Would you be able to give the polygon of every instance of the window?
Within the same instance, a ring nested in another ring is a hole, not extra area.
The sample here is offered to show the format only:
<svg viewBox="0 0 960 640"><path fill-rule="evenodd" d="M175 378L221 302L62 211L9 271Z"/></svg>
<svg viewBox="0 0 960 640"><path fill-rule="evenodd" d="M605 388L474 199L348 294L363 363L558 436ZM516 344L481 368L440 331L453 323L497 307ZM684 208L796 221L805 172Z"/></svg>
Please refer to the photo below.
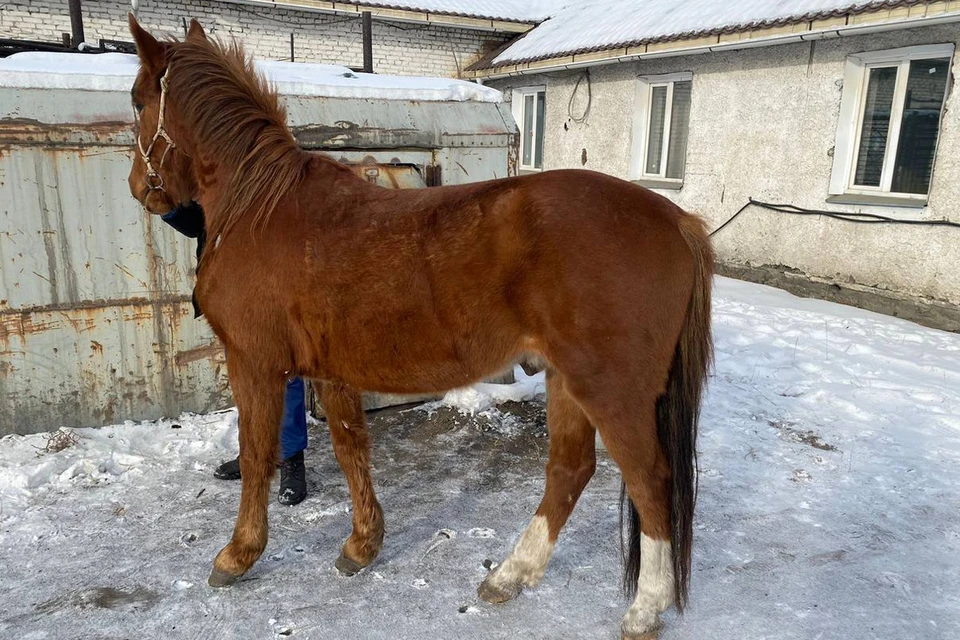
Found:
<svg viewBox="0 0 960 640"><path fill-rule="evenodd" d="M512 111L520 132L520 169L525 171L542 170L543 166L544 121L545 117L545 87L527 87L512 90Z"/></svg>
<svg viewBox="0 0 960 640"><path fill-rule="evenodd" d="M637 86L633 144L630 177L650 186L670 188L679 188L683 184L691 102L692 73L681 73L663 76L640 77Z"/></svg>
<svg viewBox="0 0 960 640"><path fill-rule="evenodd" d="M930 188L942 112L947 90L954 45L921 46L855 55L847 59L830 191L834 201L924 205Z"/></svg>

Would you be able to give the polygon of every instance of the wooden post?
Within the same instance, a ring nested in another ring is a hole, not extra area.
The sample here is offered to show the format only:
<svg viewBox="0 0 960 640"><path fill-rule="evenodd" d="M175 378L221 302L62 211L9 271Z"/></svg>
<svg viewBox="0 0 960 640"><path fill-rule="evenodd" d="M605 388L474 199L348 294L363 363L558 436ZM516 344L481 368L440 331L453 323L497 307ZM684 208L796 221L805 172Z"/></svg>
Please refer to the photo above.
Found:
<svg viewBox="0 0 960 640"><path fill-rule="evenodd" d="M363 71L366 73L373 73L372 38L372 14L368 10L362 13L362 36L363 58Z"/></svg>
<svg viewBox="0 0 960 640"><path fill-rule="evenodd" d="M81 0L69 0L69 13L71 22L72 36L72 47L77 48L81 43L85 41L82 13Z"/></svg>

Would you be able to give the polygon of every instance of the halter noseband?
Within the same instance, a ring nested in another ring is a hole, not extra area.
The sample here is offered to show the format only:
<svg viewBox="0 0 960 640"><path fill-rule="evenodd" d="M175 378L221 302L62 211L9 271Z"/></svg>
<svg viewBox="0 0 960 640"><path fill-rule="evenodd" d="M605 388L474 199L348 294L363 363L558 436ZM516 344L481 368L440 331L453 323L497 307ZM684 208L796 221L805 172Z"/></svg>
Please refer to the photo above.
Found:
<svg viewBox="0 0 960 640"><path fill-rule="evenodd" d="M168 78L170 71L169 65L160 81L161 89L157 129L146 149L144 149L138 130L137 139L138 148L146 167L144 179L148 188L148 193L155 190L160 191L165 191L163 178L153 166L151 156L158 139L163 138L167 143L158 166L162 169L168 152L177 146L168 134L164 126L165 102L168 85ZM136 119L139 124L139 114L135 113Z"/></svg>

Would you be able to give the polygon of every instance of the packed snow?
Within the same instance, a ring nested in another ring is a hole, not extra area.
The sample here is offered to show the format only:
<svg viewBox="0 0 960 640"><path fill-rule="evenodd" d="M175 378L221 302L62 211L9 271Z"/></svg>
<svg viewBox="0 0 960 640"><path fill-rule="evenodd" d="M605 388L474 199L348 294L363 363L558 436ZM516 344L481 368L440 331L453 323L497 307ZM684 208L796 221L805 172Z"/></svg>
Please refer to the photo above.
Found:
<svg viewBox="0 0 960 640"><path fill-rule="evenodd" d="M50 426L49 433L0 440L0 638L130 637L276 638L615 638L626 603L620 595L617 520L619 476L605 455L563 534L544 582L498 607L477 600L475 590L491 563L502 560L540 502L546 449L541 375L527 378L518 368L515 386L483 385L449 394L438 403L371 413L375 483L388 520L385 546L377 562L352 579L338 576L332 564L350 528L350 498L321 423L313 424L307 458L310 495L300 506L284 507L271 500L271 540L261 560L241 582L226 591L208 588L206 579L213 556L230 537L240 485L212 479L213 468L237 452L237 419L234 411L91 429ZM801 299L771 288L718 278L713 309L717 359L704 407L699 444L700 479L690 607L682 618L668 613L662 640L960 638L960 336L824 301Z"/></svg>
<svg viewBox="0 0 960 640"><path fill-rule="evenodd" d="M550 18L514 42L493 60L493 66L564 55L572 53L723 31L802 21L834 14L854 13L905 4L901 1L877 0L742 0L726 2L678 2L674 0L580 0L553 10Z"/></svg>
<svg viewBox="0 0 960 640"><path fill-rule="evenodd" d="M255 60L255 65L282 95L397 100L501 102L502 94L493 88L456 79L355 73L346 66L262 60ZM121 53L83 54L47 52L22 52L0 60L0 87L23 88L70 89L100 91L129 91L136 76L138 65L138 56Z"/></svg>

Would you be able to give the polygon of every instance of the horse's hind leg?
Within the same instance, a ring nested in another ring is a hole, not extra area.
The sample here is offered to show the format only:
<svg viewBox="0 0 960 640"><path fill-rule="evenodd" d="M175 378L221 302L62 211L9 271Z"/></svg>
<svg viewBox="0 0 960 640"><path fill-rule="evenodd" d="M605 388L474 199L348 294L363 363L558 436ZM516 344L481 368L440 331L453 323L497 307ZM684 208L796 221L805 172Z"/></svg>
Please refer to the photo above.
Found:
<svg viewBox="0 0 960 640"><path fill-rule="evenodd" d="M370 442L360 393L354 389L331 383L324 383L321 389L321 402L328 421L335 456L347 480L353 507L353 531L343 547L336 564L337 570L346 575L352 575L370 564L376 557L381 549L384 533L384 524L382 510L376 498L370 473Z"/></svg>
<svg viewBox="0 0 960 640"><path fill-rule="evenodd" d="M524 586L536 586L543 576L559 533L572 511L583 489L595 471L595 432L583 411L570 395L561 376L552 370L547 371L547 415L549 438L549 456L546 471L546 486L544 495L536 514L507 559L488 575L479 588L478 593L481 598L490 602L504 602L518 595Z"/></svg>
<svg viewBox="0 0 960 640"><path fill-rule="evenodd" d="M627 576L637 575L637 596L621 622L623 640L656 639L661 625L659 615L673 604L675 599L674 567L671 545L671 478L669 466L658 437L655 394L642 394L635 391L635 395L625 394L619 401L609 398L606 404L585 404L610 455L620 468L626 492L637 511L629 510L632 531L626 544L630 546L627 561L640 562L639 570L627 568Z"/></svg>
<svg viewBox="0 0 960 640"><path fill-rule="evenodd" d="M228 353L231 389L239 412L239 435L242 487L239 511L232 539L218 554L208 581L211 586L220 587L230 585L246 573L264 551L268 537L267 514L270 487L278 456L278 433L283 411L284 393L284 379L280 376L271 378L258 368L250 367L234 349Z"/></svg>

